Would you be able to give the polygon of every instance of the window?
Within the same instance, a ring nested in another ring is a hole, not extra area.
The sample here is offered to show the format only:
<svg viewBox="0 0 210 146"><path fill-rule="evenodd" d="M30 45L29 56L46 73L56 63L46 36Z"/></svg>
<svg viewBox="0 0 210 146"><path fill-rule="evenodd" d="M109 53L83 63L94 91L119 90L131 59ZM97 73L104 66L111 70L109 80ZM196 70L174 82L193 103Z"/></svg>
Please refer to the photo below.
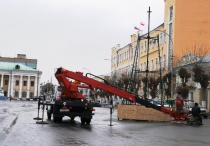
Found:
<svg viewBox="0 0 210 146"><path fill-rule="evenodd" d="M5 80L5 84L3 85L8 85L8 80Z"/></svg>
<svg viewBox="0 0 210 146"><path fill-rule="evenodd" d="M146 70L146 62L144 62L144 70Z"/></svg>
<svg viewBox="0 0 210 146"><path fill-rule="evenodd" d="M27 81L23 81L23 86L27 86Z"/></svg>
<svg viewBox="0 0 210 146"><path fill-rule="evenodd" d="M143 51L143 43L141 46L141 54Z"/></svg>
<svg viewBox="0 0 210 146"><path fill-rule="evenodd" d="M169 21L171 22L173 18L173 6L171 6L169 12L170 13L169 16Z"/></svg>
<svg viewBox="0 0 210 146"><path fill-rule="evenodd" d="M160 43L161 45L163 41L162 37L162 33L160 33Z"/></svg>
<svg viewBox="0 0 210 146"><path fill-rule="evenodd" d="M34 86L34 81L31 81L31 86Z"/></svg>
<svg viewBox="0 0 210 146"><path fill-rule="evenodd" d="M16 86L19 86L19 80L16 80Z"/></svg>
<svg viewBox="0 0 210 146"><path fill-rule="evenodd" d="M30 92L30 96L31 98L34 97L34 93L32 92Z"/></svg>
<svg viewBox="0 0 210 146"><path fill-rule="evenodd" d="M147 42L145 40L145 46L144 51L146 51L147 47Z"/></svg>
<svg viewBox="0 0 210 146"><path fill-rule="evenodd" d="M156 63L156 69L159 69L159 65L158 60L160 58L157 58L155 59Z"/></svg>
<svg viewBox="0 0 210 146"><path fill-rule="evenodd" d="M169 41L169 45L170 49L172 45L172 40L171 42L172 38L172 26L173 28L172 23L170 23L169 26L169 39L170 37Z"/></svg>
<svg viewBox="0 0 210 146"><path fill-rule="evenodd" d="M19 96L19 92L17 91L15 91L15 97L18 97Z"/></svg>
<svg viewBox="0 0 210 146"><path fill-rule="evenodd" d="M163 58L163 67L166 67L166 55L164 55Z"/></svg>
<svg viewBox="0 0 210 146"><path fill-rule="evenodd" d="M166 41L166 29L164 32L164 38L163 39L165 43Z"/></svg>
<svg viewBox="0 0 210 146"><path fill-rule="evenodd" d="M153 49L155 41L153 39L151 42L151 46Z"/></svg>
<svg viewBox="0 0 210 146"><path fill-rule="evenodd" d="M18 65L16 65L15 68L16 70L20 70L20 66Z"/></svg>
<svg viewBox="0 0 210 146"><path fill-rule="evenodd" d="M26 92L22 92L22 97L26 97L27 95L27 93Z"/></svg>
<svg viewBox="0 0 210 146"><path fill-rule="evenodd" d="M149 51L151 49L152 45L152 40L150 40L149 43Z"/></svg>

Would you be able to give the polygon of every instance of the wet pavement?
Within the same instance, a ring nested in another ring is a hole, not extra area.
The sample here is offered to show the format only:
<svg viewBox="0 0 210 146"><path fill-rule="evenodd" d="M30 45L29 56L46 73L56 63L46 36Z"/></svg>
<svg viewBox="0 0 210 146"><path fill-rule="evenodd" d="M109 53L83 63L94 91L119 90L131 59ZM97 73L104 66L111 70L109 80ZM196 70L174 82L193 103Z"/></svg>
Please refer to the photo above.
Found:
<svg viewBox="0 0 210 146"><path fill-rule="evenodd" d="M46 113L44 116L44 121L46 121L50 124L36 124L36 120L32 120L37 116L37 101L0 101L0 130L4 132L0 132L0 145L7 146L14 146L12 145L21 146L67 146L65 145L74 146L129 146L149 146L153 145L158 146L183 146L181 145L190 146L205 146L210 145L210 141L209 137L210 131L210 117L207 119L203 119L204 126L194 126L169 122L153 122L143 121L121 120L117 120L117 110L115 109L113 114L112 125L114 126L110 126L110 112L109 108L95 108L96 110L90 125L82 125L79 118L75 118L74 122L70 122L70 118L66 117L64 118L62 123L53 123L53 121L47 120Z"/></svg>

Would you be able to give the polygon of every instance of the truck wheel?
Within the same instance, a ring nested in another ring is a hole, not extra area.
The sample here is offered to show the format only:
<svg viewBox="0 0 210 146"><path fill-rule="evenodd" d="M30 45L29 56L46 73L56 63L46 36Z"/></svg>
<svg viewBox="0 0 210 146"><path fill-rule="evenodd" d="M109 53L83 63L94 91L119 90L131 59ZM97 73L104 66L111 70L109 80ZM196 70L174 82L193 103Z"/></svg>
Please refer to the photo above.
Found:
<svg viewBox="0 0 210 146"><path fill-rule="evenodd" d="M48 120L51 120L51 113L47 113Z"/></svg>
<svg viewBox="0 0 210 146"><path fill-rule="evenodd" d="M87 118L86 120L86 124L90 124L91 121L92 120Z"/></svg>
<svg viewBox="0 0 210 146"><path fill-rule="evenodd" d="M74 122L75 117L70 117L72 122L73 120Z"/></svg>
<svg viewBox="0 0 210 146"><path fill-rule="evenodd" d="M200 122L196 119L195 124L195 125L199 125Z"/></svg>
<svg viewBox="0 0 210 146"><path fill-rule="evenodd" d="M57 122L60 123L62 122L62 117L57 117Z"/></svg>
<svg viewBox="0 0 210 146"><path fill-rule="evenodd" d="M208 116L206 115L202 116L205 118L208 118Z"/></svg>
<svg viewBox="0 0 210 146"><path fill-rule="evenodd" d="M53 117L53 122L56 123L57 123L58 118L57 117Z"/></svg>
<svg viewBox="0 0 210 146"><path fill-rule="evenodd" d="M86 120L86 119L81 117L81 123L84 124L85 124Z"/></svg>

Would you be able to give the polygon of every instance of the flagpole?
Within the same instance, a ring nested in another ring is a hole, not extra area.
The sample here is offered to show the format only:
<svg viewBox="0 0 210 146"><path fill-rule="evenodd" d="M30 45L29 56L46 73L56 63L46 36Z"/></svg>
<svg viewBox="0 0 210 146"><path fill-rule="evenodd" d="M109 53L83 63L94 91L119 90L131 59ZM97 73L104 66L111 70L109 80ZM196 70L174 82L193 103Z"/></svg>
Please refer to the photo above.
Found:
<svg viewBox="0 0 210 146"><path fill-rule="evenodd" d="M150 41L149 43L150 39L150 16L151 10L150 12L150 8L149 6L148 17L148 36L147 37L148 41L147 44L148 42L147 49L147 55L146 70L146 76L145 87L144 98L146 99L148 95L147 93L148 91L147 92L148 84L148 72L149 72L148 68L148 64L149 60L148 62L149 52L149 47Z"/></svg>

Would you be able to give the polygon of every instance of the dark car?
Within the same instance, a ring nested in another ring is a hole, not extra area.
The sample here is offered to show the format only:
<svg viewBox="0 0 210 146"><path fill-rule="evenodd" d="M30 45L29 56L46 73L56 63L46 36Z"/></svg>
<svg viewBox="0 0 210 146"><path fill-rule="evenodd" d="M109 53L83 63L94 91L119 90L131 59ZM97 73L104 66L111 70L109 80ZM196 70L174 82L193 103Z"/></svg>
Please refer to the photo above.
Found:
<svg viewBox="0 0 210 146"><path fill-rule="evenodd" d="M40 97L38 96L33 97L29 98L29 100L37 101Z"/></svg>

